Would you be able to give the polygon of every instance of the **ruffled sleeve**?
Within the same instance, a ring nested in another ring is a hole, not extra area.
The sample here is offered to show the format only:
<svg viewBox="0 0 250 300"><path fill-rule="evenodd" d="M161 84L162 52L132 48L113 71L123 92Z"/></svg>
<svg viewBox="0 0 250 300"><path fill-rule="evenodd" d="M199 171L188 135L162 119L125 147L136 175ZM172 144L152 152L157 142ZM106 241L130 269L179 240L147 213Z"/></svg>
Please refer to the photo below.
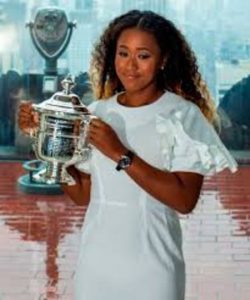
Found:
<svg viewBox="0 0 250 300"><path fill-rule="evenodd" d="M188 171L210 176L227 168L234 172L237 170L237 163L222 142L211 124L206 119L198 107L194 104L191 103L186 113L182 112L181 110L177 110L166 116L160 114L157 116L156 125L156 129L160 136L162 163L164 168L172 172L177 171Z"/></svg>

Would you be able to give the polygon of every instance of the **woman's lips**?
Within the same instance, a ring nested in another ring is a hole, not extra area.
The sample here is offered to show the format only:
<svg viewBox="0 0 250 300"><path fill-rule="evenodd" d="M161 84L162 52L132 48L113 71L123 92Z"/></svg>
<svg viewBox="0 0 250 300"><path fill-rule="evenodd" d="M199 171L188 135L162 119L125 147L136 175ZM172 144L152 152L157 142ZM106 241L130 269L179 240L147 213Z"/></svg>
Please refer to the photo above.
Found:
<svg viewBox="0 0 250 300"><path fill-rule="evenodd" d="M139 78L139 75L133 74L125 74L124 76L129 79L134 79Z"/></svg>

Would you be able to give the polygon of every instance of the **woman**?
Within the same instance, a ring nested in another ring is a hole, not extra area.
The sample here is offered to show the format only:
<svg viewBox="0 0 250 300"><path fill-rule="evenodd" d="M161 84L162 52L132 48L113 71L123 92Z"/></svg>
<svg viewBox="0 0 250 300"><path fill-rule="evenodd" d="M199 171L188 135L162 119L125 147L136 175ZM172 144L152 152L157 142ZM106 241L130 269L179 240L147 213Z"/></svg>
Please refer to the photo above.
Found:
<svg viewBox="0 0 250 300"><path fill-rule="evenodd" d="M103 100L91 104L88 109L98 117L91 122L88 138L93 147L92 156L88 163L80 163L68 169L76 181L74 186L63 186L64 191L78 204L85 205L91 199L85 219L76 274L75 300L126 300L130 299L157 300L184 300L185 284L185 267L182 251L182 239L178 213L187 214L193 210L198 200L204 176L229 168L236 171L236 163L219 139L211 123L215 121L215 111L206 87L198 71L195 57L183 36L170 21L150 11L130 11L112 21L102 35L93 52L91 67L91 77L96 98ZM24 130L33 113L26 107L21 108L19 121L20 127Z"/></svg>

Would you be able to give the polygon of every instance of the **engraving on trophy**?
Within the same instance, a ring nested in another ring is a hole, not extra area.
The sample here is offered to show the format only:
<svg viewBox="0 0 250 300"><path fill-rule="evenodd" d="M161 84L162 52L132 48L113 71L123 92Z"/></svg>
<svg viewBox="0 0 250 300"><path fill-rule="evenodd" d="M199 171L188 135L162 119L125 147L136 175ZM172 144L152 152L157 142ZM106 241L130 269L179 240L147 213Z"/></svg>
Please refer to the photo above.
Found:
<svg viewBox="0 0 250 300"><path fill-rule="evenodd" d="M44 135L42 154L43 156L52 157L58 161L65 162L69 160L73 155L76 144L75 140L70 137L74 134L74 124L69 121L52 117L47 117L46 121L48 130Z"/></svg>

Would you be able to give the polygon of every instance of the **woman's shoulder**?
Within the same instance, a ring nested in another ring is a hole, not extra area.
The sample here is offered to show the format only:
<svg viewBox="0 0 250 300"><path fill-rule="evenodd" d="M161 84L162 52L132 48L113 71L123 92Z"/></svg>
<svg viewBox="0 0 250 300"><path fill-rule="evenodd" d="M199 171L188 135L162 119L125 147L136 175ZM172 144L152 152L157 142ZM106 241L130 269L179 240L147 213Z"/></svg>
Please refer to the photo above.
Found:
<svg viewBox="0 0 250 300"><path fill-rule="evenodd" d="M89 106L87 107L90 112L90 113L94 114L98 114L98 112L100 112L104 109L109 105L115 101L115 95L114 95L109 98L105 99L97 99L93 100L91 104L87 105Z"/></svg>
<svg viewBox="0 0 250 300"><path fill-rule="evenodd" d="M194 103L186 99L179 95L169 92L169 97L171 104L171 109L167 109L162 112L158 117L158 124L163 122L173 126L170 128L176 127L180 127L189 135L195 138L199 137L201 139L206 138L213 130L212 125L206 118L198 106Z"/></svg>
<svg viewBox="0 0 250 300"><path fill-rule="evenodd" d="M169 91L167 91L164 96L166 99L165 104L167 105L171 104L171 110L165 110L171 113L169 114L172 115L178 115L180 118L181 116L185 119L188 115L189 116L201 115L202 113L199 107L194 103L180 95L177 94Z"/></svg>

